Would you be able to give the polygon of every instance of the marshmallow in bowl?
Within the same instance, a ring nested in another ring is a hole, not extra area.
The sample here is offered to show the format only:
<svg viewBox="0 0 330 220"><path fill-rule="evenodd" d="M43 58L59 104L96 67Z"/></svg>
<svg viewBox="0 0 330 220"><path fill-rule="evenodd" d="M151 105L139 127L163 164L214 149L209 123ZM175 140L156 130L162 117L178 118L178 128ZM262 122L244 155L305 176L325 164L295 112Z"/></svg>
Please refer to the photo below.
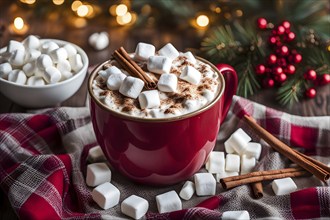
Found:
<svg viewBox="0 0 330 220"><path fill-rule="evenodd" d="M145 61L149 59L148 58L155 55L155 50L156 50L154 45L149 44L140 42L137 46L136 49L134 57L134 59L139 60Z"/></svg>
<svg viewBox="0 0 330 220"><path fill-rule="evenodd" d="M69 61L71 65L73 71L77 72L78 71L83 67L83 64L82 59L80 54L76 54L74 55L70 57L69 56Z"/></svg>
<svg viewBox="0 0 330 220"><path fill-rule="evenodd" d="M25 74L22 70L15 69L11 71L8 74L8 81L18 83L16 84L20 84L22 85L26 83L27 78Z"/></svg>
<svg viewBox="0 0 330 220"><path fill-rule="evenodd" d="M25 51L23 50L16 50L14 51L13 51L9 60L9 62L10 62L12 66L22 66L24 64L25 58Z"/></svg>
<svg viewBox="0 0 330 220"><path fill-rule="evenodd" d="M171 68L172 60L169 58L165 56L150 56L147 63L147 67L150 72L156 73L158 74L169 73Z"/></svg>
<svg viewBox="0 0 330 220"><path fill-rule="evenodd" d="M42 77L34 76L34 75L30 77L29 77L27 81L27 85L32 86L41 86L45 85L45 82Z"/></svg>
<svg viewBox="0 0 330 220"><path fill-rule="evenodd" d="M31 49L35 49L35 50L39 48L40 46L40 42L39 38L33 35L30 35L22 41L23 44L25 48L31 50Z"/></svg>
<svg viewBox="0 0 330 220"><path fill-rule="evenodd" d="M47 41L43 43L42 42L41 48L41 52L44 54L49 54L51 51L59 48L59 45L56 43L52 41Z"/></svg>
<svg viewBox="0 0 330 220"><path fill-rule="evenodd" d="M187 58L188 61L194 64L196 63L196 59L193 54L189 51L182 54L182 55Z"/></svg>
<svg viewBox="0 0 330 220"><path fill-rule="evenodd" d="M111 90L119 90L120 87L124 80L127 76L125 74L121 73L116 73L112 74L108 77L107 82L107 87Z"/></svg>
<svg viewBox="0 0 330 220"><path fill-rule="evenodd" d="M45 79L47 83L52 84L56 83L60 81L62 76L60 71L56 68L54 66L50 66L46 68L44 72L44 79Z"/></svg>
<svg viewBox="0 0 330 220"><path fill-rule="evenodd" d="M7 48L7 52L10 53L11 53L18 50L25 51L25 49L24 45L20 42L14 40L10 40L8 45Z"/></svg>
<svg viewBox="0 0 330 220"><path fill-rule="evenodd" d="M140 93L139 97L138 97L141 109L152 108L158 107L160 104L160 100L158 90L148 90L150 91L145 91L141 93Z"/></svg>
<svg viewBox="0 0 330 220"><path fill-rule="evenodd" d="M176 75L174 74L162 74L160 77L157 85L159 90L165 92L176 92L178 80Z"/></svg>
<svg viewBox="0 0 330 220"><path fill-rule="evenodd" d="M188 65L188 66L185 67L179 77L179 78L188 82L192 84L197 85L200 81L201 78L201 74L198 70L193 67Z"/></svg>
<svg viewBox="0 0 330 220"><path fill-rule="evenodd" d="M176 59L179 55L179 53L175 47L170 43L168 43L164 46L158 51L159 55L167 57L171 59L172 60Z"/></svg>
<svg viewBox="0 0 330 220"><path fill-rule="evenodd" d="M11 67L10 63L6 62L8 63L4 63L0 64L0 77L6 79L8 78L8 75L11 70L12 72L12 65Z"/></svg>
<svg viewBox="0 0 330 220"><path fill-rule="evenodd" d="M135 99L138 97L142 90L144 86L144 82L141 79L134 77L129 76L125 78L119 89L119 91L122 95Z"/></svg>
<svg viewBox="0 0 330 220"><path fill-rule="evenodd" d="M22 68L22 69L28 78L29 77L30 77L35 74L36 68L36 62L28 62L30 63L26 63Z"/></svg>

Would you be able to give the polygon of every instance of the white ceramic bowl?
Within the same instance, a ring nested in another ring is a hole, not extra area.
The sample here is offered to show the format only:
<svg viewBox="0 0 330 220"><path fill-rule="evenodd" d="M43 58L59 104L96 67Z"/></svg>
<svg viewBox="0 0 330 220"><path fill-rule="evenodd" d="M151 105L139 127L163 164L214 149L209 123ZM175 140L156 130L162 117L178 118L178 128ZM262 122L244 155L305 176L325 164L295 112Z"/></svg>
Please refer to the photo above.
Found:
<svg viewBox="0 0 330 220"><path fill-rule="evenodd" d="M40 41L48 41L50 40L56 42L60 46L67 44L71 44L76 48L78 53L82 56L83 66L81 70L73 75L72 77L61 82L53 84L49 84L41 86L34 86L22 85L11 82L0 77L0 92L9 99L18 104L25 107L32 108L36 108L51 107L55 105L64 101L72 96L81 86L84 80L86 75L89 62L88 58L86 54L81 48L76 45L69 42L64 41L55 39L43 39Z"/></svg>

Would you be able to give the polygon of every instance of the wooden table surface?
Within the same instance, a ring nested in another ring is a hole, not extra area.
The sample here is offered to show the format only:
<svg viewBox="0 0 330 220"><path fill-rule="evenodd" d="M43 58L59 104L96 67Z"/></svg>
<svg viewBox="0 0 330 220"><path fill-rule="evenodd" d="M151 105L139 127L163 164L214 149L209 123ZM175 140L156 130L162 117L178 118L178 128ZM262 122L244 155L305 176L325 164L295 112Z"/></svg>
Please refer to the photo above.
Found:
<svg viewBox="0 0 330 220"><path fill-rule="evenodd" d="M133 29L126 27L111 27L93 23L84 28L78 29L64 27L55 22L35 20L30 22L30 28L28 34L38 35L42 38L53 38L60 39L72 42L78 45L84 49L89 57L90 65L93 66L108 59L113 51L120 46L124 46L129 51L134 51L136 44L141 41L154 44L158 48L170 41L177 49L182 51L188 48L194 50L199 49L202 37L193 29L186 31L177 31L161 29ZM281 106L274 101L274 90L264 90L249 98L254 101L273 108L296 115L307 116L319 116L330 115L330 84L319 89L316 98L309 100L305 100L294 105L291 109ZM88 38L93 32L107 31L110 37L110 44L107 49L100 51L96 51L88 45ZM60 104L63 106L84 106L87 94L86 79L78 92L66 101ZM5 194L0 189L0 219L17 219L12 210ZM0 93L0 113L19 112L23 112L27 110L13 103ZM8 28L0 28L0 47L6 46L9 40L13 39L21 41L25 36L14 36L9 33ZM4 13L0 13L0 26L9 23Z"/></svg>

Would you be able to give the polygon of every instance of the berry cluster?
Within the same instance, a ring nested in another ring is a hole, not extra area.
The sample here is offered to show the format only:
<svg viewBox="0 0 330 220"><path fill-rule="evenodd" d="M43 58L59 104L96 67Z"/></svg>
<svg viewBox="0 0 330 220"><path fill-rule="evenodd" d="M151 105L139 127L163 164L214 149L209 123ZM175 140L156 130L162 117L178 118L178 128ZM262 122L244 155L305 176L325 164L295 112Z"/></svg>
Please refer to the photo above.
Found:
<svg viewBox="0 0 330 220"><path fill-rule="evenodd" d="M280 86L287 80L287 78L296 73L296 69L297 65L301 62L303 58L301 54L297 52L294 48L292 44L296 37L295 33L290 29L292 24L288 21L283 21L280 25L276 26L269 24L265 18L260 18L256 21L259 29L271 30L271 34L268 41L269 46L273 52L267 57L266 63L260 64L255 67L256 74L262 77L262 83L265 88L269 88L275 86L275 85ZM314 86L323 85L330 83L330 74L325 74L318 76L315 70L309 68L304 74L304 80L311 82ZM305 93L306 97L311 98L315 97L316 93L316 89L312 87L307 89Z"/></svg>

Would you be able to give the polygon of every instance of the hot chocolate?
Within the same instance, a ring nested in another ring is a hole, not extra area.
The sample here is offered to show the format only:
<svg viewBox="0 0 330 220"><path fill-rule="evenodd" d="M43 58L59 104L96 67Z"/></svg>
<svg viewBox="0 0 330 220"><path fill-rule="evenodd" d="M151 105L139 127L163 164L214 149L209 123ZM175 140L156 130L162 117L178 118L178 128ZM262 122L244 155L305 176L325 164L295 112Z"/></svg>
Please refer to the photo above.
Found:
<svg viewBox="0 0 330 220"><path fill-rule="evenodd" d="M151 80L156 83L155 88L149 88L144 81L137 77L131 75L124 67L118 59L113 59L108 62L93 80L93 94L108 108L118 112L141 118L168 118L175 117L187 114L203 108L217 96L220 90L221 86L218 73L207 63L195 58L190 52L182 53L178 52L170 43L166 45L156 52L154 46L149 44L139 43L135 52L129 55Z"/></svg>

